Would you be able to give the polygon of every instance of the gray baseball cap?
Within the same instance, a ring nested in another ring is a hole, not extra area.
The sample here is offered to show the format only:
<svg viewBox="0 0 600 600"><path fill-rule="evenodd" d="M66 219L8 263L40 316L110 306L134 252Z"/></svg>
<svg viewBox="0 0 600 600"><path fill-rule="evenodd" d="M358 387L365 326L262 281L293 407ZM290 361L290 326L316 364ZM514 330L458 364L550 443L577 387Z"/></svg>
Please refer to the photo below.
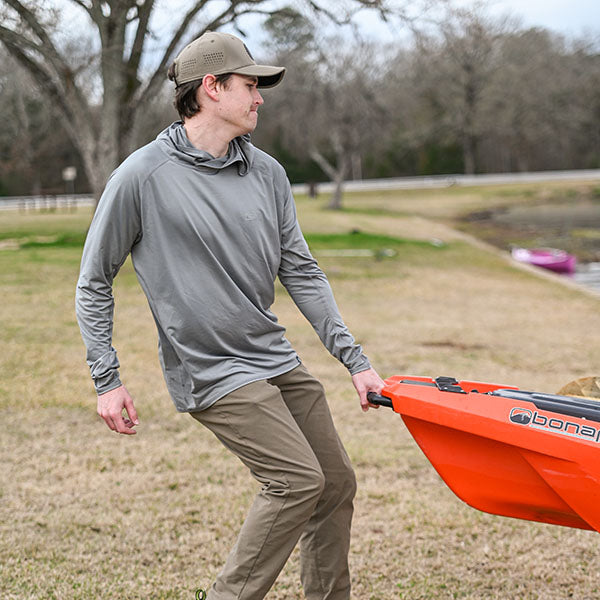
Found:
<svg viewBox="0 0 600 600"><path fill-rule="evenodd" d="M280 83L285 73L285 67L257 65L243 41L234 35L220 32L206 32L183 49L175 59L174 64L174 79L176 86L203 78L207 74L220 75L229 73L258 77L258 87L263 88L273 87Z"/></svg>

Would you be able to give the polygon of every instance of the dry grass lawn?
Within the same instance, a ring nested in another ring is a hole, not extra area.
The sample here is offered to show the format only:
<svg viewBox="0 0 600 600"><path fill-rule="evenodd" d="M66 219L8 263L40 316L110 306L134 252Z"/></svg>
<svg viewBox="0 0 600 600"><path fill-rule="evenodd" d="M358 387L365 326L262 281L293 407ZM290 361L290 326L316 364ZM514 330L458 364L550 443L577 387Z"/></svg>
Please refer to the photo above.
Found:
<svg viewBox="0 0 600 600"><path fill-rule="evenodd" d="M0 597L7 599L193 599L195 589L209 585L233 541L257 486L240 465L192 418L176 413L166 392L156 357L156 336L147 306L128 261L117 279L115 340L120 356L123 379L136 400L141 423L136 437L117 436L99 421L72 306L80 252L77 240L89 223L89 212L68 214L0 214L0 239L46 241L16 250L8 243L0 253L0 328L1 334L0 377ZM490 200L490 190L450 191L398 196L354 196L347 201L351 210L337 214L321 211L322 202L299 199L299 212L305 233L345 233L352 229L413 240L397 246L394 258L322 256L318 259L329 276L344 318L382 376L399 374L442 375L499 382L553 393L568 381L600 372L600 299L520 270L495 254L470 245L440 221L466 205L478 207ZM362 414L346 371L328 355L280 286L275 310L307 367L325 384L338 428L355 466L359 483L351 551L354 597L375 600L410 599L594 599L600 597L600 539L597 533L509 519L480 513L460 502L439 478L403 426L401 418L387 408ZM302 599L296 552L268 596L269 600ZM524 202L531 197L515 188L504 196ZM436 238L445 244L418 243Z"/></svg>

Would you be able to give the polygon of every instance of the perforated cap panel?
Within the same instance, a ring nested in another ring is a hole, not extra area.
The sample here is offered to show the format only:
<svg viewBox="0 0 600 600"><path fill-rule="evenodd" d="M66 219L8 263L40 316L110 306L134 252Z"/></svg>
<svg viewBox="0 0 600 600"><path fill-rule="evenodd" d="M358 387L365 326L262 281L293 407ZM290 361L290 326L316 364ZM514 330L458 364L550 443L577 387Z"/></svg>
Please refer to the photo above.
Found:
<svg viewBox="0 0 600 600"><path fill-rule="evenodd" d="M271 87L278 84L284 75L285 69L281 67L262 65L257 65L242 40L233 35L219 32L207 32L184 48L175 60L175 81L177 85L201 79L208 73L218 75L233 73L258 77L258 87Z"/></svg>

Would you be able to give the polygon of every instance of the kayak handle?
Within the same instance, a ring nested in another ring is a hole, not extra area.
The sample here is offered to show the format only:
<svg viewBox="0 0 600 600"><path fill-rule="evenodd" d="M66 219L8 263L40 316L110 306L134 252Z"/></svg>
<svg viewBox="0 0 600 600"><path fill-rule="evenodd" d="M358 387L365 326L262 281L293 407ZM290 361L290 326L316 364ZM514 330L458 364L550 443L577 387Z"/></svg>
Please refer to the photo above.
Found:
<svg viewBox="0 0 600 600"><path fill-rule="evenodd" d="M375 405L379 405L388 407L393 408L393 404L391 399L387 397L377 394L373 392L367 392L367 399L371 404Z"/></svg>

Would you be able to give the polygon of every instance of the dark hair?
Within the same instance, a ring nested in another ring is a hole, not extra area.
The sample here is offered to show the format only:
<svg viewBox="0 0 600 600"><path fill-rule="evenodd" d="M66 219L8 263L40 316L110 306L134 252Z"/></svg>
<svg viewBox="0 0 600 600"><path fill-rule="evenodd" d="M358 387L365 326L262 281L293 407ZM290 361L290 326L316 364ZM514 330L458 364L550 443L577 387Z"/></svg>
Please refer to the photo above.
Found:
<svg viewBox="0 0 600 600"><path fill-rule="evenodd" d="M197 97L197 92L202 84L202 79L198 79L190 82L184 83L180 85L176 85L175 91L174 106L182 120L186 118L190 118L201 111L201 107ZM216 82L226 87L233 73L227 73L216 76ZM175 62L169 67L168 74L168 78L176 83L175 74Z"/></svg>

